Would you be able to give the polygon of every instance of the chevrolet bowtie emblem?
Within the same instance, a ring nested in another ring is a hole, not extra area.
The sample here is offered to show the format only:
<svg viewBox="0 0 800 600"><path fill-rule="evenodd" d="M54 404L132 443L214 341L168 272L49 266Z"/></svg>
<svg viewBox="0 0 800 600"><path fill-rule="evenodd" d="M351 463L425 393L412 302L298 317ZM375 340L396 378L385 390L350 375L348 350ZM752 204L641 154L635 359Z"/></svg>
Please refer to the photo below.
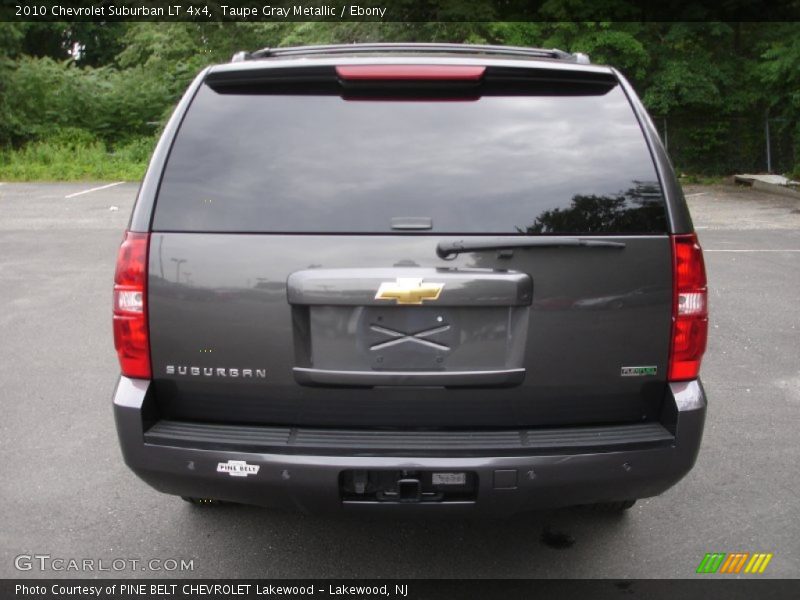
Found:
<svg viewBox="0 0 800 600"><path fill-rule="evenodd" d="M395 300L397 304L402 304L421 305L424 300L434 301L438 299L445 283L423 283L422 278L397 278L396 282L382 282L375 296L375 300Z"/></svg>

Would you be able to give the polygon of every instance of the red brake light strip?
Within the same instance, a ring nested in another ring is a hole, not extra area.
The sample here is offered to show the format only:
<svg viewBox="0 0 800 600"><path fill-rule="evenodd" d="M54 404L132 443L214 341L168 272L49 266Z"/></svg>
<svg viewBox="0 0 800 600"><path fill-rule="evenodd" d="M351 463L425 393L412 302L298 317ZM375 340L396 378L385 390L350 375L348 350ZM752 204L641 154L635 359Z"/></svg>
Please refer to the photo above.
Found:
<svg viewBox="0 0 800 600"><path fill-rule="evenodd" d="M483 77L486 67L482 66L456 65L344 65L335 67L339 78L348 81L379 80L435 81L478 81Z"/></svg>

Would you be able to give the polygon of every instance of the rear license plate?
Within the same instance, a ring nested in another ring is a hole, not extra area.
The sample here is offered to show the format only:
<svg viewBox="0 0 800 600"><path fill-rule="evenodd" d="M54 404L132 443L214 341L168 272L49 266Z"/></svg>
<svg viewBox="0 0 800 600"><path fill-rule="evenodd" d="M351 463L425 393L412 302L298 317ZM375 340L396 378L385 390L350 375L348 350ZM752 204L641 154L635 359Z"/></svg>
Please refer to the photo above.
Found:
<svg viewBox="0 0 800 600"><path fill-rule="evenodd" d="M434 472L432 475L432 485L464 485L466 482L466 473L462 472Z"/></svg>
<svg viewBox="0 0 800 600"><path fill-rule="evenodd" d="M524 336L509 333L527 331L527 321L521 316L511 317L509 307L482 306L478 307L388 307L312 306L309 311L310 341L308 351L313 357L313 368L342 371L489 371L519 367L524 347Z"/></svg>

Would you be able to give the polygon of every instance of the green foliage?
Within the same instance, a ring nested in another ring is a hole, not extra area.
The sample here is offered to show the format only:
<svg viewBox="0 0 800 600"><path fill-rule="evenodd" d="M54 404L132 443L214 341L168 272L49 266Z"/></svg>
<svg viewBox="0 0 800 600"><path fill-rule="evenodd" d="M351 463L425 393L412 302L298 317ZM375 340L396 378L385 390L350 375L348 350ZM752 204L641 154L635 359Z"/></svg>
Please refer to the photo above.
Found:
<svg viewBox="0 0 800 600"><path fill-rule="evenodd" d="M491 30L497 42L526 46L553 47L589 54L593 62L613 65L634 79L642 78L649 63L650 58L643 42L636 37L641 34L641 25L633 23L581 22L550 22L546 23L524 23L498 24Z"/></svg>
<svg viewBox="0 0 800 600"><path fill-rule="evenodd" d="M800 37L794 23L775 24L774 37L762 54L762 66L757 76L766 88L775 92L768 100L770 115L785 119L784 127L792 134L794 154L797 159L791 175L796 179L800 178Z"/></svg>
<svg viewBox="0 0 800 600"><path fill-rule="evenodd" d="M0 57L15 57L22 51L22 42L25 36L25 31L22 24L14 23L0 23Z"/></svg>
<svg viewBox="0 0 800 600"><path fill-rule="evenodd" d="M776 107L782 100L787 100L793 108L800 110L800 36L795 28L784 24L778 25L781 35L769 43L762 55L762 68L759 73L761 81L768 86L783 92L780 98L776 98L769 104Z"/></svg>
<svg viewBox="0 0 800 600"><path fill-rule="evenodd" d="M80 66L91 66L95 67L113 64L117 55L123 48L124 35L130 24L123 22L76 22L70 24L63 37L63 44L66 49L77 49L76 63Z"/></svg>
<svg viewBox="0 0 800 600"><path fill-rule="evenodd" d="M79 69L72 61L56 61L50 58L21 57L7 73L4 104L10 113L0 126L0 133L6 141L17 142L46 139L65 127L82 129L107 142L120 142L132 137L153 134L166 106L175 100L169 85L161 78L155 78L142 67L135 67L122 71L109 67Z"/></svg>
<svg viewBox="0 0 800 600"><path fill-rule="evenodd" d="M656 67L647 79L646 90L643 99L648 108L657 114L666 115L678 110L690 111L723 109L726 105L726 94L736 81L736 71L740 66L741 58L732 53L732 29L726 24L673 23L660 31L660 43L652 49L653 59Z"/></svg>

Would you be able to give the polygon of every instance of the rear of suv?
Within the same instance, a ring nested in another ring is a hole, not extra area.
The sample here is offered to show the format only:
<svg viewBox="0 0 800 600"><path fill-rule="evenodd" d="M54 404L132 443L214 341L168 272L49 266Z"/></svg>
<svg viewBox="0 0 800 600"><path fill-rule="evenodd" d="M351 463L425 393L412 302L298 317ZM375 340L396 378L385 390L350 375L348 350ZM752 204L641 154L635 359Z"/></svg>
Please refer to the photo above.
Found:
<svg viewBox="0 0 800 600"><path fill-rule="evenodd" d="M702 255L680 187L654 127L629 83L615 70L560 51L488 46L375 44L274 49L239 55L198 75L175 110L152 157L119 253L114 290L114 336L122 373L113 398L116 422L125 461L138 476L158 490L190 499L210 499L311 511L437 512L500 515L546 507L600 503L621 508L671 488L692 468L699 450L707 402L698 374L707 336L706 281Z"/></svg>

